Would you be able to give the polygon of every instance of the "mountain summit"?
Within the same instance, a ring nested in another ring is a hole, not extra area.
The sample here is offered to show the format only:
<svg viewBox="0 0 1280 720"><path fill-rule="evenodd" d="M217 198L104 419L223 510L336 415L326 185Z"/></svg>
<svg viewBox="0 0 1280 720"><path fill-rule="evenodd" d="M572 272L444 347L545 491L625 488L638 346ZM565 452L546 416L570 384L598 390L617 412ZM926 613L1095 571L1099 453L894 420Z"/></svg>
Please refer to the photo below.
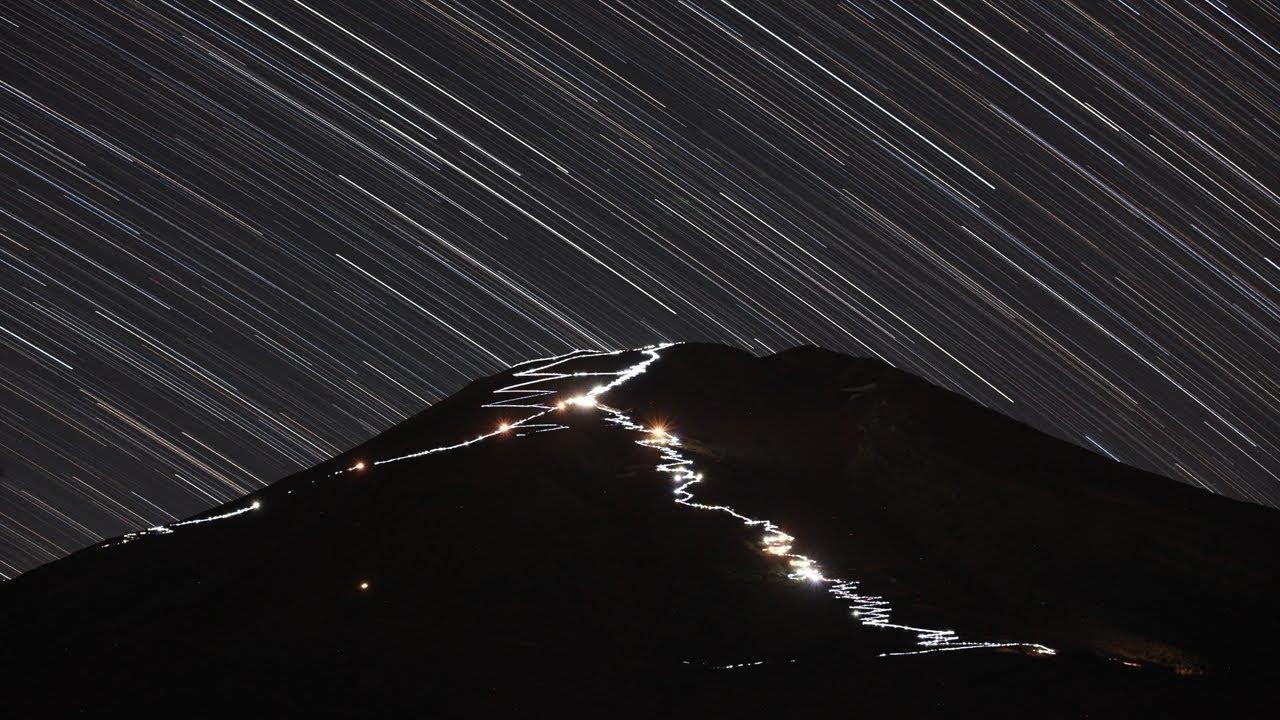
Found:
<svg viewBox="0 0 1280 720"><path fill-rule="evenodd" d="M1279 675L1269 653L1280 632L1272 605L1280 587L1280 512L1216 496L1115 462L1027 427L882 363L806 347L760 358L720 345L680 344L609 353L583 351L529 362L480 381L347 453L201 516L110 540L0 585L1 634L12 717L119 713L407 716L596 710L632 715L758 712L916 715L931 710L1079 717L1221 713L1251 702Z"/></svg>

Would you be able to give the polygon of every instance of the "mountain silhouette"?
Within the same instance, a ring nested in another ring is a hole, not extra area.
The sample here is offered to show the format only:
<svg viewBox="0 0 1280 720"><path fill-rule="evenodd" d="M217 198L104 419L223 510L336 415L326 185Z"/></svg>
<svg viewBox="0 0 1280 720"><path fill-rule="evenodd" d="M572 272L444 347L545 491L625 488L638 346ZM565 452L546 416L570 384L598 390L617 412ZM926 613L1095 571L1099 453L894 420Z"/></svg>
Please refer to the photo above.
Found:
<svg viewBox="0 0 1280 720"><path fill-rule="evenodd" d="M713 715L741 713L916 716L927 713L1111 717L1239 714L1262 705L1279 674L1270 653L1280 631L1273 607L1280 584L1280 512L1219 496L1128 467L1024 425L883 363L805 346L762 358L719 345L680 344L612 353L585 351L529 362L482 380L346 453L200 516L106 541L0 585L6 713L9 717L151 715L410 716L520 714Z"/></svg>

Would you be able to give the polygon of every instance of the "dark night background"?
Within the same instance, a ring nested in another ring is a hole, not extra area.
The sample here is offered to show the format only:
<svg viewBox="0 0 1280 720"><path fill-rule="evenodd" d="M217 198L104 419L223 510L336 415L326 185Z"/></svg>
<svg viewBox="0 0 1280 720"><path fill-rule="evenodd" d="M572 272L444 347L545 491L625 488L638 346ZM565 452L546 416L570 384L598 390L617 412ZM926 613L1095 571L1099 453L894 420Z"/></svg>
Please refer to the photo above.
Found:
<svg viewBox="0 0 1280 720"><path fill-rule="evenodd" d="M199 2L33 3L16 0L0 11L0 574L7 578L99 539L215 506L365 440L471 381L533 356L679 339L722 341L762 354L805 343L876 357L1095 452L1231 497L1274 506L1280 499L1276 446L1280 312L1278 135L1280 12L1270 3L818 2L777 7L746 2L450 3Z"/></svg>

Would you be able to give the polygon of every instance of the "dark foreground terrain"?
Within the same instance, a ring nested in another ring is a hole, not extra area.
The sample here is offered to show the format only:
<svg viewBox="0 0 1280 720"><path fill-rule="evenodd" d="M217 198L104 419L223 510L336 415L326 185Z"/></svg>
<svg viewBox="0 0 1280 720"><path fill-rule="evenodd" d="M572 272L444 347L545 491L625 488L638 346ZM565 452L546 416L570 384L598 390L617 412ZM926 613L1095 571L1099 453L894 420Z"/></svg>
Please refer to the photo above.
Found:
<svg viewBox="0 0 1280 720"><path fill-rule="evenodd" d="M596 398L645 426L667 426L704 480L692 488L697 501L776 521L827 576L858 580L860 592L884 596L896 624L956 630L962 640L1042 644L1058 651L1051 655L1022 646L881 656L926 650L913 632L865 626L822 583L795 579L787 559L761 551L761 530L723 512L678 505L657 449L636 443L652 435L609 422L607 409L559 404L615 378L605 375L546 379L523 389L554 391L537 397L495 391L521 381L510 372L482 380L351 452L200 517L228 516L104 543L0 585L0 663L5 717L305 716L569 715L589 709L631 716L917 716L926 714L1074 717L1250 716L1263 711L1277 679L1280 512L1228 500L1118 464L1042 434L877 362L803 348L760 359L720 346L684 345L663 349L648 369ZM547 372L615 372L647 359L641 352L569 359ZM474 444L394 462L379 461L492 433ZM495 433L543 409L513 405L545 405L547 416Z"/></svg>

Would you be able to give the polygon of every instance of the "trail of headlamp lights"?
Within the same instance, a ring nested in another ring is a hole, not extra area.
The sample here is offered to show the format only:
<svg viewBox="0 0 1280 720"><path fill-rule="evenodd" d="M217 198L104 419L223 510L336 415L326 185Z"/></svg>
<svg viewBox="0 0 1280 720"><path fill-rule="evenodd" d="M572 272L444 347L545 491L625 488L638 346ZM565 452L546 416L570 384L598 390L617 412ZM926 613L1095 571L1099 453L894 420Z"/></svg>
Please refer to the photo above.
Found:
<svg viewBox="0 0 1280 720"><path fill-rule="evenodd" d="M557 409L564 409L563 403L555 407L539 404L531 404L524 401L556 393L550 389L528 390L531 385L575 377L605 376L614 378L609 384L595 386L590 392L567 401L579 406L594 406L595 397L642 372L658 357L655 351L668 345L642 349L651 354L643 361L620 372L583 372L569 373L548 371L554 366L576 359L614 356L629 352L625 350L603 352L599 351L577 350L551 357L531 360L518 364L512 368L538 363L533 369L513 372L513 376L523 381L498 389L494 394L519 394L519 397L482 405L487 408L525 408L539 411L519 420L500 424L497 429L457 443L430 448L399 456L377 460L371 464L360 460L350 466L330 473L330 477L352 472L361 472L370 467L417 458L470 446L492 437L509 433L518 428L540 432L569 428L560 423L535 423L534 421ZM170 534L177 528L223 520L262 508L261 501L255 500L250 504L231 511L213 516L160 525L124 535L117 539L102 543L99 547L108 548L126 544L144 536Z"/></svg>
<svg viewBox="0 0 1280 720"><path fill-rule="evenodd" d="M786 533L776 524L769 520L750 517L726 505L713 505L697 502L690 488L703 480L703 475L693 469L693 461L679 452L679 439L660 428L645 428L621 411L604 405L598 405L608 415L607 420L627 429L647 434L637 444L658 450L662 460L657 466L657 471L673 475L675 502L687 507L727 514L749 526L762 528L761 545L764 552L787 560L791 569L788 578L826 585L829 594L848 602L853 617L864 626L914 633L920 650L882 653L881 657L974 649L1012 648L1029 650L1039 654L1055 654L1054 650L1039 643L973 641L961 640L955 631L917 627L896 623L891 620L891 603L882 596L861 594L858 581L825 576L815 561L807 556L791 552L795 537ZM749 667L760 663L740 663L723 668Z"/></svg>
<svg viewBox="0 0 1280 720"><path fill-rule="evenodd" d="M122 536L117 540L104 543L101 547L112 547L129 543L143 536L172 534L176 528L208 523L241 515L261 508L261 501L255 500L250 504L235 510L212 516L193 519L162 525L155 526L140 531L128 533Z"/></svg>
<svg viewBox="0 0 1280 720"><path fill-rule="evenodd" d="M697 502L691 488L704 478L693 469L693 460L680 453L680 439L660 428L645 428L624 412L599 402L602 395L646 371L673 342L639 349L644 359L617 372L560 372L553 368L570 361L617 356L633 351L622 350L607 352L580 350L520 364L534 367L513 372L518 381L494 391L494 395L515 395L481 407L525 409L535 411L520 420L502 422L496 429L459 442L372 461L361 461L329 474L334 476L458 449L501 435L569 429L567 424L541 421L544 417L573 408L600 409L608 422L645 435L636 444L659 451L660 460L655 470L673 476L675 503L691 508L727 514L748 526L762 529L761 550L788 562L790 579L824 585L830 594L848 603L853 618L863 626L913 633L919 650L881 653L880 657L912 655L959 650L1013 648L1051 656L1056 651L1039 643L961 640L955 631L918 627L892 622L890 601L881 596L860 593L858 581L826 576L813 558L792 551L795 538L770 520L751 517L727 505L714 505ZM154 527L127 535L103 547L123 544L146 535L170 534L176 528L231 518L262 507L256 500L247 506L219 515ZM612 378L607 383L596 385L589 392L546 404L545 399L560 396L560 391L542 385L574 378L588 377ZM763 660L714 667L732 669L761 665Z"/></svg>

